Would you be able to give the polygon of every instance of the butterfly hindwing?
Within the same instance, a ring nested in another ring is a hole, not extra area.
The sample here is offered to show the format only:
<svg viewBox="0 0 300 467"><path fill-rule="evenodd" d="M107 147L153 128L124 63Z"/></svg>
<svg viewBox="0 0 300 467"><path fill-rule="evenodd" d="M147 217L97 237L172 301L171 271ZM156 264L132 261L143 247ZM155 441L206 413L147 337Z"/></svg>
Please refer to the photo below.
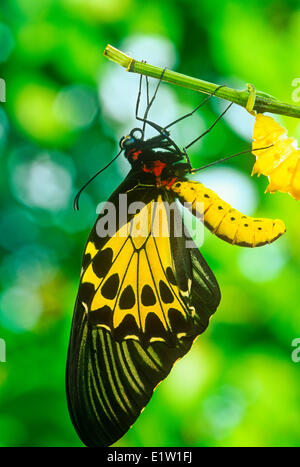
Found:
<svg viewBox="0 0 300 467"><path fill-rule="evenodd" d="M175 362L189 350L193 341L207 326L209 318L218 305L220 298L219 288L213 274L196 248L185 248L184 237L175 237L170 226L169 236L164 236L161 231L155 236L152 230L140 231L144 218L150 218L152 227L158 216L164 222L166 215L164 204L174 201L174 195L167 193L158 196L155 187L142 187L137 184L132 185L129 177L109 201L117 207L119 193L128 194L128 203L137 201L145 203L145 210L128 216L128 222L118 226L115 233L126 227L129 235L101 238L97 234L97 221L92 231L86 246L80 285L74 313L69 350L67 372L67 391L69 408L73 423L84 443L89 446L105 446L113 444L129 429L150 399L156 385L167 376ZM134 235L133 227L141 234Z"/></svg>

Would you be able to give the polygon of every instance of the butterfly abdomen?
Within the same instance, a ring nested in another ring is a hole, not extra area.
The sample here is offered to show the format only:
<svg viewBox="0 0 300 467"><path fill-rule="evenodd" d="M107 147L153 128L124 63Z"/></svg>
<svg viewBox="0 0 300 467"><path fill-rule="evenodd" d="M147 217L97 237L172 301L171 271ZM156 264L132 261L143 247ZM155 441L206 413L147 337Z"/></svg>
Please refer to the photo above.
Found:
<svg viewBox="0 0 300 467"><path fill-rule="evenodd" d="M207 228L218 237L232 244L248 247L253 247L262 246L272 242L282 235L286 230L283 222L279 219L254 218L245 215L233 208L210 189L206 188L203 184L193 181L176 182L172 187L172 191L176 193L182 203L189 203L187 206L194 214L202 220Z"/></svg>

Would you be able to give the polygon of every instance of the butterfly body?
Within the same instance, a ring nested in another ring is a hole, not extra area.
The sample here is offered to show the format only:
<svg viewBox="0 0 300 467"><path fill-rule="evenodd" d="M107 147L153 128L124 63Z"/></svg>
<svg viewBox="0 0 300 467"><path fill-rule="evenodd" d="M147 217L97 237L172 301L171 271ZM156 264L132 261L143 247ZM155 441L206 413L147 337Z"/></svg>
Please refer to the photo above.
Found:
<svg viewBox="0 0 300 467"><path fill-rule="evenodd" d="M120 146L131 166L129 174L104 205L89 236L83 257L81 277L73 316L66 374L67 396L70 415L79 436L87 446L110 446L126 433L149 401L155 388L170 372L175 362L187 353L196 337L205 330L220 301L220 290L215 277L185 228L176 200L189 203L190 210L201 218L210 230L224 240L244 246L257 246L272 241L283 233L283 226L261 218L262 236L249 234L249 228L244 234L224 218L229 215L246 219L253 226L257 220L242 215L201 184L186 179L191 170L190 163L165 131L147 141L136 137L137 128L120 140Z"/></svg>

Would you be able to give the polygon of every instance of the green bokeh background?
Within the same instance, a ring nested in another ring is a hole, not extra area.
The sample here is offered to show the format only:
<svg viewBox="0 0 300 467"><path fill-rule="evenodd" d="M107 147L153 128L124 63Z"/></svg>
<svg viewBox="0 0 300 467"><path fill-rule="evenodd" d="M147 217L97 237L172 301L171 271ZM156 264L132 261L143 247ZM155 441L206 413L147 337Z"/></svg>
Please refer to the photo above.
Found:
<svg viewBox="0 0 300 467"><path fill-rule="evenodd" d="M65 363L72 312L78 284L82 249L95 218L97 204L106 199L121 181L129 168L124 160L117 163L90 185L82 197L80 212L73 212L72 200L79 187L115 155L120 137L134 126L134 107L138 78L104 59L103 52L107 42L159 66L168 66L183 73L217 83L243 88L248 82L286 102L292 103L293 79L299 78L300 26L300 5L296 0L239 1L183 0L4 0L0 6L0 77L6 81L6 102L0 106L1 207L0 232L1 259L0 266L0 336L6 343L6 362L0 363L0 446L82 446L69 419L64 388ZM206 170L202 178L206 184L248 214L283 219L287 227L287 234L272 245L257 250L244 250L227 244L207 233L201 250L218 279L222 293L222 302L206 331L155 392L151 401L138 420L116 446L300 446L300 364L292 361L292 340L300 336L299 274L300 262L299 227L299 203L284 194L265 195L266 179L249 178L254 158L251 154L231 160L225 167ZM199 166L250 147L253 119L243 109L233 108L210 135L189 151L194 165ZM198 104L202 95L163 83L151 115L158 123L165 124ZM224 104L216 99L192 118L183 122L171 133L181 147L203 131L221 112ZM294 137L300 138L299 120L278 117Z"/></svg>

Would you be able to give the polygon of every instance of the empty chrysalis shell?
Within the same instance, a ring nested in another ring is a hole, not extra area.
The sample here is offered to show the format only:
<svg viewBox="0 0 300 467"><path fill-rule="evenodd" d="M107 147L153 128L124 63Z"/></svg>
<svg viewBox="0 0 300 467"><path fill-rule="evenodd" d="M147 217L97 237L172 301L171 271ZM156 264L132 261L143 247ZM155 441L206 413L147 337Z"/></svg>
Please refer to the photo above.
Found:
<svg viewBox="0 0 300 467"><path fill-rule="evenodd" d="M285 192L289 194L297 200L300 200L300 152L296 138L288 137L287 130L283 127L271 117L260 114L256 114L253 135L252 151L256 158L256 161L253 167L252 174L262 174L268 177L269 181L266 191L273 193L277 191ZM260 148L267 148L261 150Z"/></svg>

